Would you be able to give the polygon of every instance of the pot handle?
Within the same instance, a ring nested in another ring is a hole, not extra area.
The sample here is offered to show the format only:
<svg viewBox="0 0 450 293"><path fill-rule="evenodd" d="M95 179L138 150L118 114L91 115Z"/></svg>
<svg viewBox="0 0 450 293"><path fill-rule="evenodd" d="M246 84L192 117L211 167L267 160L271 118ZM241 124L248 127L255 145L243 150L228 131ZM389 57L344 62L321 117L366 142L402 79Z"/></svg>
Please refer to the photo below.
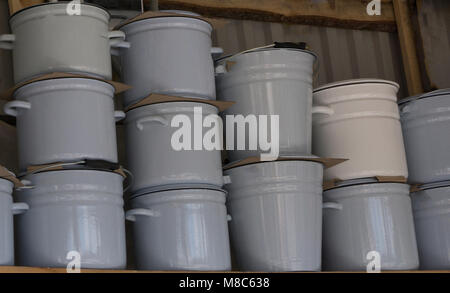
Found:
<svg viewBox="0 0 450 293"><path fill-rule="evenodd" d="M124 41L126 37L125 33L123 31L116 30L108 32L107 37L109 39L109 43L111 47L112 47L116 46Z"/></svg>
<svg viewBox="0 0 450 293"><path fill-rule="evenodd" d="M312 109L312 114L322 114L327 116L328 117L334 115L334 113L335 113L333 109L327 106L313 106Z"/></svg>
<svg viewBox="0 0 450 293"><path fill-rule="evenodd" d="M343 209L343 205L339 203L329 202L324 202L322 208L325 209L330 209L341 210Z"/></svg>
<svg viewBox="0 0 450 293"><path fill-rule="evenodd" d="M118 122L122 120L126 117L126 115L124 111L114 111L114 117L116 122Z"/></svg>
<svg viewBox="0 0 450 293"><path fill-rule="evenodd" d="M233 221L232 220L232 216L228 214L227 213L227 218L226 216L227 222Z"/></svg>
<svg viewBox="0 0 450 293"><path fill-rule="evenodd" d="M226 176L223 176L224 185L227 185L232 183L231 178L229 175L224 175Z"/></svg>
<svg viewBox="0 0 450 293"><path fill-rule="evenodd" d="M111 55L116 56L120 56L122 51L120 50L123 49L128 49L131 47L131 43L130 43L126 41L122 41L116 44L112 44L111 47Z"/></svg>
<svg viewBox="0 0 450 293"><path fill-rule="evenodd" d="M137 221L136 220L136 216L156 217L160 216L159 215L159 213L155 211L148 209L141 208L137 208L137 209L128 210L125 216L126 220L133 222Z"/></svg>
<svg viewBox="0 0 450 293"><path fill-rule="evenodd" d="M16 39L14 34L2 34L4 35L0 35L0 49L11 50L13 49L14 45L14 43Z"/></svg>
<svg viewBox="0 0 450 293"><path fill-rule="evenodd" d="M212 47L210 53L211 51L211 53L213 60L220 58L220 57L224 52L224 50L222 48L218 47Z"/></svg>
<svg viewBox="0 0 450 293"><path fill-rule="evenodd" d="M16 117L18 114L17 108L18 109L31 109L31 103L24 101L14 100L16 101L11 101L5 104L4 107L4 112L8 115Z"/></svg>
<svg viewBox="0 0 450 293"><path fill-rule="evenodd" d="M13 203L12 208L13 215L19 215L24 213L29 210L29 205L26 203Z"/></svg>
<svg viewBox="0 0 450 293"><path fill-rule="evenodd" d="M169 125L169 121L165 118L162 116L148 116L150 117L145 117L137 120L136 123L136 127L140 130L142 131L144 128L144 123L155 122L157 122L165 126L167 126Z"/></svg>

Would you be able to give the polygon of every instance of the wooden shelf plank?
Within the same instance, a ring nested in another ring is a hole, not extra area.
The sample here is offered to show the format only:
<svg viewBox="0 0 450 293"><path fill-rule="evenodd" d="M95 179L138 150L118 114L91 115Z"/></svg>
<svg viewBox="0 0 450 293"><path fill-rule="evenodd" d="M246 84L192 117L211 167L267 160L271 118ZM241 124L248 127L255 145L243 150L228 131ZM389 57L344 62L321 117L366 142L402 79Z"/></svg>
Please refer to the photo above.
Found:
<svg viewBox="0 0 450 293"><path fill-rule="evenodd" d="M365 0L344 0L322 1L300 0L229 0L225 1L219 0L159 0L159 9L184 9L200 13L205 16L268 21L317 25L351 28L356 29L369 29L392 32L396 31L395 16L392 3L392 0L382 0L381 7L381 15L369 16L366 11L369 1ZM150 4L151 0L144 0L148 8Z"/></svg>
<svg viewBox="0 0 450 293"><path fill-rule="evenodd" d="M10 15L20 10L29 6L30 6L43 3L47 1L44 0L8 0L10 12Z"/></svg>

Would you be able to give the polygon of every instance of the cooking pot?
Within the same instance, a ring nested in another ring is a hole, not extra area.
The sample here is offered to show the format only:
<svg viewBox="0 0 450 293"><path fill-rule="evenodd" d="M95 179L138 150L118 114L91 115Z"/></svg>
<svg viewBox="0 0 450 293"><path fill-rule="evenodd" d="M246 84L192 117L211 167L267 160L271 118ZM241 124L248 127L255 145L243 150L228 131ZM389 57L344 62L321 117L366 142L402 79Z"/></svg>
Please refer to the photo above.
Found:
<svg viewBox="0 0 450 293"><path fill-rule="evenodd" d="M419 184L450 180L450 139L448 135L448 130L450 127L450 89L446 89L410 98L399 102L400 115L401 119L409 171L409 182Z"/></svg>
<svg viewBox="0 0 450 293"><path fill-rule="evenodd" d="M129 49L121 51L122 73L123 81L133 87L124 94L124 105L128 106L137 102L152 93L157 93L171 95L215 100L214 68L211 54L216 53L222 49L211 47L211 37L212 27L208 22L189 15L171 15L173 16L157 17L143 19L126 24L119 29L126 34L127 41L132 45Z"/></svg>
<svg viewBox="0 0 450 293"><path fill-rule="evenodd" d="M175 189L146 194L132 198L130 202L131 208L126 214L126 219L133 222L133 234L137 268L144 270L197 270L208 271L217 270L222 271L231 269L227 216L225 204L225 192L221 190L203 189Z"/></svg>
<svg viewBox="0 0 450 293"><path fill-rule="evenodd" d="M395 177L401 176L407 178L408 174L405 151L403 141L396 96L399 86L395 82L372 79L362 79L339 82L323 86L314 91L314 105L329 109L329 113L320 113L313 115L313 154L322 157L329 157L346 158L350 160L326 170L324 175L326 180L338 179L343 180L380 176Z"/></svg>
<svg viewBox="0 0 450 293"><path fill-rule="evenodd" d="M35 173L22 178L29 182L29 188L22 189L16 192L16 200L29 204L29 211L17 217L16 227L17 237L17 255L19 265L38 267L66 267L73 260L70 256L74 252L80 256L81 268L112 269L121 269L126 267L125 223L123 207L123 197L122 176L112 172L93 170L60 170Z"/></svg>
<svg viewBox="0 0 450 293"><path fill-rule="evenodd" d="M219 187L223 185L221 154L220 148L208 150L203 144L203 137L212 127L207 127L202 131L203 120L211 119L215 122L209 125L218 127L221 123L217 108L208 104L193 102L169 102L142 106L127 112L127 117L125 121L126 133L126 143L128 168L135 177L131 189L133 193L143 193L144 189L175 184L199 184ZM180 139L188 142L190 150L180 149L173 144L178 143ZM191 137L173 138L182 128L189 129L186 134ZM194 149L196 137L199 133L200 149ZM222 140L222 130L220 126L216 139ZM182 117L187 119L180 124L177 117ZM200 133L195 129L201 127Z"/></svg>
<svg viewBox="0 0 450 293"><path fill-rule="evenodd" d="M83 73L107 79L112 79L111 58L111 49L130 47L128 43L124 42L125 34L120 31L109 31L108 27L110 18L109 13L101 7L90 4L80 4L80 15L70 15L68 11L69 5L68 1L58 3L47 3L28 7L19 11L12 15L9 22L13 34L0 35L0 48L13 50L14 79L16 84L33 78L39 75L55 72Z"/></svg>
<svg viewBox="0 0 450 293"><path fill-rule="evenodd" d="M418 268L419 263L409 190L409 185L396 183L372 183L341 187L325 191L324 195L322 263L323 269L330 271L336 270L341 271L365 271L373 268L372 261L376 261L373 256L378 254L380 270L413 270Z"/></svg>
<svg viewBox="0 0 450 293"><path fill-rule="evenodd" d="M219 59L216 63L216 77L217 99L224 101L235 101L236 103L224 112L224 116L231 115L256 115L256 120L260 119L260 115L279 115L279 125L278 133L279 141L279 155L311 155L311 126L313 67L316 57L312 52L293 48L276 48L270 47L251 50L231 56ZM253 156L259 156L262 151L260 146L252 151L249 145L250 135L259 131L257 130L245 130L246 145L245 150L236 150L228 151L228 157L232 162ZM276 137L272 131L268 131L267 141L272 142ZM267 128L272 129L271 118L268 118ZM239 128L234 134L234 142L238 139ZM313 111L322 113L323 108L315 108ZM260 121L258 127L262 127Z"/></svg>
<svg viewBox="0 0 450 293"><path fill-rule="evenodd" d="M224 186L229 192L228 207L231 218L229 225L230 229L230 236L237 266L242 270L271 272L286 271L321 271L322 215L322 179L323 167L320 163L305 161L275 161L246 165L226 170L225 174L229 176L231 183Z"/></svg>
<svg viewBox="0 0 450 293"><path fill-rule="evenodd" d="M29 165L38 165L58 162L77 161L81 159L96 159L117 163L117 151L115 121L124 118L125 114L121 111L114 111L114 88L106 82L84 78L61 78L30 83L18 89L13 96L15 100L7 103L4 107L5 114L17 117L17 125L19 153L19 167L24 172Z"/></svg>

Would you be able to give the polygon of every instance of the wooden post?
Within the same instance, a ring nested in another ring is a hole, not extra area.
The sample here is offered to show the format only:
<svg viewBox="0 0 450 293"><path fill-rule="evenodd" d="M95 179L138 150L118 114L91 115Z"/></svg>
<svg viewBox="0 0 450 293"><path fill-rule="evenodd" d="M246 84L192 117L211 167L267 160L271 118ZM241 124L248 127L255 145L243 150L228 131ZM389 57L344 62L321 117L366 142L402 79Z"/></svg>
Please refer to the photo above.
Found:
<svg viewBox="0 0 450 293"><path fill-rule="evenodd" d="M423 86L421 78L419 63L415 43L415 37L411 21L411 17L408 5L407 0L393 0L394 9L401 49L404 68L407 82L409 95L414 95L423 93Z"/></svg>
<svg viewBox="0 0 450 293"><path fill-rule="evenodd" d="M38 4L43 3L46 1L44 0L8 0L9 7L10 11L10 15L20 10L29 6Z"/></svg>

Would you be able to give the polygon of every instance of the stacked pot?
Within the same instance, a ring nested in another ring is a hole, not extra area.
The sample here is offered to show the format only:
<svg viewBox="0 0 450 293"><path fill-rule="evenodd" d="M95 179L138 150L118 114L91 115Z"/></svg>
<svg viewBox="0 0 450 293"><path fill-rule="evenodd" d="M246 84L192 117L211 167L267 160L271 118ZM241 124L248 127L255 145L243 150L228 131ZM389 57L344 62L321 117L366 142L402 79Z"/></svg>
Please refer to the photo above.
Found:
<svg viewBox="0 0 450 293"><path fill-rule="evenodd" d="M421 269L429 270L450 269L450 156L449 152L450 144L448 136L450 124L450 89L444 89L406 99L399 102L400 112L409 170L409 183L420 186L411 193Z"/></svg>
<svg viewBox="0 0 450 293"><path fill-rule="evenodd" d="M327 270L409 270L418 268L419 263L409 191L409 185L405 184L408 174L397 101L398 84L389 81L364 79L339 82L323 86L314 91L314 104L328 109L328 113L313 115L313 153L320 156L345 158L349 160L326 170L324 174L325 180L339 183L324 192L323 237L323 268Z"/></svg>
<svg viewBox="0 0 450 293"><path fill-rule="evenodd" d="M231 241L233 248L237 267L242 270L261 271L319 271L321 267L322 187L323 167L321 163L306 160L311 158L311 127L313 67L316 56L301 45L295 44L276 44L271 46L251 50L220 59L216 63L216 83L218 99L224 101L236 101L236 104L225 111L225 117L241 115L251 120L251 115L256 115L255 122L263 115L278 115L279 129L271 125L269 134L260 130L260 136L265 134L268 142L276 143L279 137L279 154L284 157L288 156L293 160L262 161L263 155L271 152L261 147L250 149L250 139L259 131L251 128L245 132L245 148L233 148L226 153L231 162L225 172L231 182L225 186L228 191L228 207L231 218L229 225ZM233 139L239 146L241 137L237 134L243 130L238 128ZM231 139L228 135L232 129L227 129L227 139Z"/></svg>
<svg viewBox="0 0 450 293"><path fill-rule="evenodd" d="M11 16L10 23L13 34L0 36L0 47L13 50L14 75L16 86L12 101L5 104L4 111L17 119L19 154L19 167L27 186L16 191L16 199L28 205L29 209L17 218L17 254L19 266L65 267L71 263L82 268L124 268L126 264L122 176L113 171L119 168L117 154L115 122L125 117L123 111L114 111L114 96L116 89L111 82L111 50L120 47L128 47L123 31L108 31L109 13L96 5L81 4L81 15L69 15L68 3L60 2L32 6ZM88 162L94 162L94 168L87 168ZM58 170L69 164L71 169ZM65 73L77 73L76 77ZM51 165L55 168L36 165Z"/></svg>
<svg viewBox="0 0 450 293"><path fill-rule="evenodd" d="M215 99L214 69L212 55L216 50L211 47L212 26L198 15L167 12L156 13L148 12L120 26L131 45L130 49L123 51L121 58L123 80L134 87L125 94L124 100L127 108L125 127L128 168L134 176L126 219L132 222L137 269L156 270L227 270L231 268L226 208L225 204L226 192L222 190L223 180L220 148L208 148L203 145L203 136L214 127L222 124L217 107L208 102ZM152 101L150 94L176 96L177 102L161 100L158 104ZM215 138L222 141L222 131L220 126Z"/></svg>

